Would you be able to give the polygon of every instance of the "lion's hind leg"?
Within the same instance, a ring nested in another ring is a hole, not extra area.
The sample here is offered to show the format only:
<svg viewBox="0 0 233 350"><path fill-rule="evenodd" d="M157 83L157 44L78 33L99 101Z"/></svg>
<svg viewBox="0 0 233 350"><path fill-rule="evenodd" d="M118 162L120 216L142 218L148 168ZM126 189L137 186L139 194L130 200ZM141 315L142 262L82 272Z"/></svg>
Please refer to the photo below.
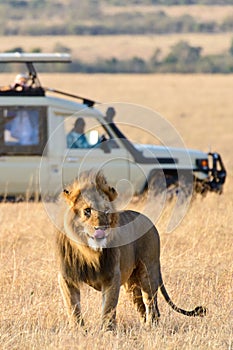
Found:
<svg viewBox="0 0 233 350"><path fill-rule="evenodd" d="M67 311L71 324L84 326L84 322L81 315L80 298L80 291L78 287L71 284L60 274L58 276L58 280L60 289Z"/></svg>
<svg viewBox="0 0 233 350"><path fill-rule="evenodd" d="M139 284L141 289L142 299L145 305L146 313L146 322L149 326L153 324L157 325L160 315L158 307L157 297L159 285L159 279L155 272L156 271L156 267L148 268L145 264L141 263L141 265L139 269L138 270L138 276Z"/></svg>

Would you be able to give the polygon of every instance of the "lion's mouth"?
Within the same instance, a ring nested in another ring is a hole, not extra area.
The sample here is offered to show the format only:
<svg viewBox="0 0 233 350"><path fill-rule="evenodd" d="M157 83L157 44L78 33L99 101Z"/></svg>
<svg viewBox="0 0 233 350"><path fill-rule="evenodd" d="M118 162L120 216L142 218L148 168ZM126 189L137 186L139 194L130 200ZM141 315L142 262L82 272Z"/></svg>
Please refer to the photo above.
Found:
<svg viewBox="0 0 233 350"><path fill-rule="evenodd" d="M99 229L95 229L94 233L91 235L87 233L88 238L87 242L89 247L96 251L102 251L103 248L106 248L107 244L107 240L108 234L105 229L101 229L97 228Z"/></svg>
<svg viewBox="0 0 233 350"><path fill-rule="evenodd" d="M105 227L101 228L93 228L95 229L94 233L90 234L90 232L86 232L87 236L91 239L98 242L107 238L109 234L108 229L108 227Z"/></svg>
<svg viewBox="0 0 233 350"><path fill-rule="evenodd" d="M105 230L101 229L96 229L98 230L95 230L93 237L94 239L99 240L106 238L106 234L107 235Z"/></svg>

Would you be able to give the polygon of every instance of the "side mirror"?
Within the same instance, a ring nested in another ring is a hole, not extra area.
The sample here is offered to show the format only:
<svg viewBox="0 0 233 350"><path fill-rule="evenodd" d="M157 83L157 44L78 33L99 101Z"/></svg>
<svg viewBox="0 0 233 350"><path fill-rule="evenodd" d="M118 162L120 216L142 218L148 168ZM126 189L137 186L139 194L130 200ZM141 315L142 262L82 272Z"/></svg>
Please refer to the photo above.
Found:
<svg viewBox="0 0 233 350"><path fill-rule="evenodd" d="M104 152L105 153L110 153L111 151L111 149L110 149L108 140L106 139L104 135L102 135L100 139L100 147Z"/></svg>

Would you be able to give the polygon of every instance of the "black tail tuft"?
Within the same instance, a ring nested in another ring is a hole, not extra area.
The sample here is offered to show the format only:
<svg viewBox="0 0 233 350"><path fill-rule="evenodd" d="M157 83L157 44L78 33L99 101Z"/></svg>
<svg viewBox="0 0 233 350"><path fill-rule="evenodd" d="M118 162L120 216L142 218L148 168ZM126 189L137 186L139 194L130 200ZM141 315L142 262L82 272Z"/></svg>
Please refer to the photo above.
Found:
<svg viewBox="0 0 233 350"><path fill-rule="evenodd" d="M197 317L202 317L206 316L207 310L205 307L200 306L196 307L193 311L193 315L194 317L199 316Z"/></svg>

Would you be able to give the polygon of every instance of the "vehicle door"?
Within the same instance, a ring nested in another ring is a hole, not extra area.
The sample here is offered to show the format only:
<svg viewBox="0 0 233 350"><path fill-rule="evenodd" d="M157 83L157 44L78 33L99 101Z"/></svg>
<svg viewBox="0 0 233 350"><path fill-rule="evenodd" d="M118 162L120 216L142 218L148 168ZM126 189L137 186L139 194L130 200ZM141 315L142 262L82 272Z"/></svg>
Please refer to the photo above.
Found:
<svg viewBox="0 0 233 350"><path fill-rule="evenodd" d="M64 156L63 171L63 181L64 185L73 181L83 171L91 169L102 170L110 184L114 186L118 186L118 191L124 191L124 185L130 180L129 165L129 153L122 145L118 139L111 133L111 130L96 117L84 115L86 116L74 117L69 117L64 120L64 133L66 140L66 148ZM85 129L79 137L77 132L75 130L75 125L78 124L81 119L83 119Z"/></svg>
<svg viewBox="0 0 233 350"><path fill-rule="evenodd" d="M38 195L38 171L41 157L45 145L47 141L47 113L46 107L30 106L2 106L0 109L0 165L1 169L0 186L0 196L13 196L22 195L28 197Z"/></svg>

